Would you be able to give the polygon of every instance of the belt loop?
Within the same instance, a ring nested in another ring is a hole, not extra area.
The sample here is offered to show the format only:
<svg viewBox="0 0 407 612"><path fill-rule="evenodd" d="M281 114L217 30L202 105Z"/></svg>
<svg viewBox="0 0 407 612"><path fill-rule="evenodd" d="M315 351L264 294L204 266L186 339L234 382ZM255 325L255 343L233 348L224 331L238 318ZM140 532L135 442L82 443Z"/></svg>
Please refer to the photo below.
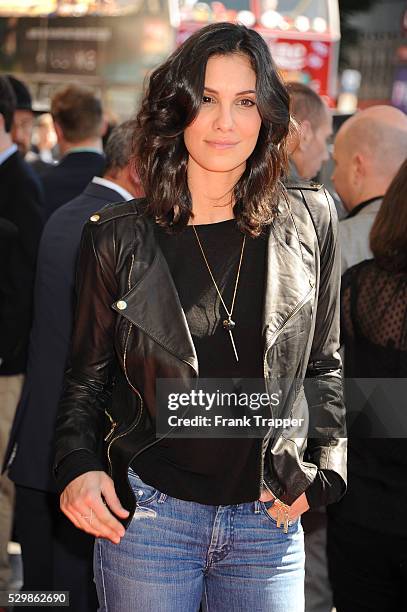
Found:
<svg viewBox="0 0 407 612"><path fill-rule="evenodd" d="M254 513L257 514L261 512L260 503L261 503L260 500L256 500L254 503Z"/></svg>
<svg viewBox="0 0 407 612"><path fill-rule="evenodd" d="M168 496L164 493L160 493L160 495L157 501L159 503L164 503L166 500Z"/></svg>

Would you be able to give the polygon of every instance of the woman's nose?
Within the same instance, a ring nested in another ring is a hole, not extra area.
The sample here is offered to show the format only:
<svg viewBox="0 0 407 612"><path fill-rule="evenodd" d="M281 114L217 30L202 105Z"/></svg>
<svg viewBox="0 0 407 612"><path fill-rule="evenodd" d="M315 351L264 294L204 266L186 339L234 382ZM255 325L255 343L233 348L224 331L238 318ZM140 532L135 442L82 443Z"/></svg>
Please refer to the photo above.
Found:
<svg viewBox="0 0 407 612"><path fill-rule="evenodd" d="M233 127L234 123L233 117L232 110L229 105L219 103L217 106L217 115L215 119L215 128L225 131L229 130Z"/></svg>

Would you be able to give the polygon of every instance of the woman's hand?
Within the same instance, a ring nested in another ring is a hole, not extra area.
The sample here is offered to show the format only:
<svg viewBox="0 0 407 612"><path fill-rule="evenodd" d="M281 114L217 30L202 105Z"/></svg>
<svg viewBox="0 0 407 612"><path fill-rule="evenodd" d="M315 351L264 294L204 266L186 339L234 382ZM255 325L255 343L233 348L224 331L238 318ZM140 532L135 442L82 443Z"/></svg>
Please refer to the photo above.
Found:
<svg viewBox="0 0 407 612"><path fill-rule="evenodd" d="M298 497L289 508L288 517L289 515L289 520L294 521L298 519L301 515L309 509L309 507L305 493L304 493ZM275 499L275 496L268 491L264 489L260 497L260 501L269 501ZM269 514L277 521L277 506L273 505L268 510Z"/></svg>
<svg viewBox="0 0 407 612"><path fill-rule="evenodd" d="M105 538L118 545L126 530L112 513L124 519L130 514L123 508L116 494L113 481L104 471L90 471L72 480L63 491L60 498L60 508L75 526L92 535Z"/></svg>

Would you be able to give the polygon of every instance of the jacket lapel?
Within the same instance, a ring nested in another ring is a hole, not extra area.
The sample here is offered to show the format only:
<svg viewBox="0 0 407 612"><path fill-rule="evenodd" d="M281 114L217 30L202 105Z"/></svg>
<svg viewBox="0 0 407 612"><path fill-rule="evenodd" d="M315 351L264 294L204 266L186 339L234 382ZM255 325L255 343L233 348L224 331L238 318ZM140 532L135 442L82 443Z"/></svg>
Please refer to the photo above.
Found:
<svg viewBox="0 0 407 612"><path fill-rule="evenodd" d="M289 318L306 299L312 290L314 284L304 264L300 241L291 211L287 199L283 198L280 201L278 214L270 228L268 247L264 296L263 325L263 337L267 348L274 341L278 332Z"/></svg>
<svg viewBox="0 0 407 612"><path fill-rule="evenodd" d="M185 314L182 308L178 294L165 258L159 246L155 242L155 257L137 284L133 287L112 306L115 310L180 360L186 362L198 373L198 362L195 348L187 322Z"/></svg>

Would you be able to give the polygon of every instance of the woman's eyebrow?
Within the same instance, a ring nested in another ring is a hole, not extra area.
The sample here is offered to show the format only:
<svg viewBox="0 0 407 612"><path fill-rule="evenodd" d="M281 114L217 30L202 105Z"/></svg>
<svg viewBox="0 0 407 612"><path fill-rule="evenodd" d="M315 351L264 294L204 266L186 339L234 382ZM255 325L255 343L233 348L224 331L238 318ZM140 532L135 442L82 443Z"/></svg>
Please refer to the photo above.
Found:
<svg viewBox="0 0 407 612"><path fill-rule="evenodd" d="M256 94L256 91L254 90L246 90L244 91L238 92L234 95L252 94ZM206 86L204 86L204 89L209 92L212 93L216 94L220 93L218 91L213 89Z"/></svg>

